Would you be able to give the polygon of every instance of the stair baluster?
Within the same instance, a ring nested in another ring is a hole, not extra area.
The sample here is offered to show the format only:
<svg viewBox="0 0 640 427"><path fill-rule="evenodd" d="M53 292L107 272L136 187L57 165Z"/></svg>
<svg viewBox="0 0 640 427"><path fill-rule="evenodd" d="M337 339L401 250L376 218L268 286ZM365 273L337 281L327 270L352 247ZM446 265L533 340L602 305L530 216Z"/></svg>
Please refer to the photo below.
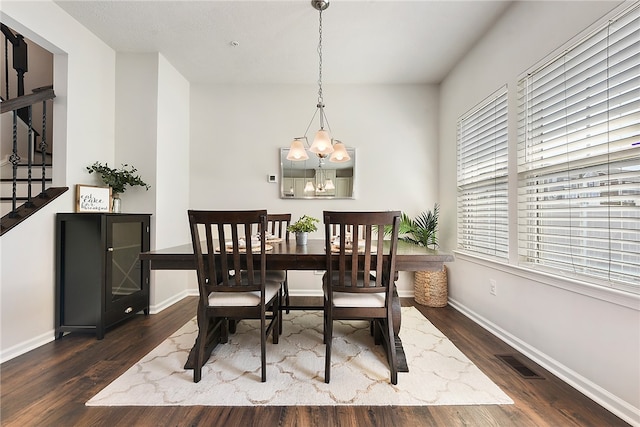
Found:
<svg viewBox="0 0 640 427"><path fill-rule="evenodd" d="M36 147L37 133L32 124L32 113L31 106L38 102L43 102L43 123L46 123L46 102L56 97L52 88L45 88L28 95L8 100L0 103L0 114L11 111L13 115L13 145L9 160L12 165L12 211L2 217L0 232L0 236L34 213L43 206L47 204L68 190L68 187L46 187L46 160L47 144L44 135L40 144L42 155L42 183L43 191L36 197L31 196L32 173L33 167L33 151ZM18 148L20 144L18 136L18 119L22 120L19 113L21 109L29 114L26 124L28 131L27 145L28 157L27 163L28 171L27 183L28 189L27 203L17 207L17 194L18 170L21 160ZM46 124L42 132L46 132Z"/></svg>
<svg viewBox="0 0 640 427"><path fill-rule="evenodd" d="M12 210L9 214L9 218L16 218L17 216L16 206L17 202L17 175L18 165L20 161L20 156L18 155L17 144L18 140L17 135L17 125L18 111L13 109L12 134L12 153L9 159L12 165L12 175L13 179L12 188Z"/></svg>

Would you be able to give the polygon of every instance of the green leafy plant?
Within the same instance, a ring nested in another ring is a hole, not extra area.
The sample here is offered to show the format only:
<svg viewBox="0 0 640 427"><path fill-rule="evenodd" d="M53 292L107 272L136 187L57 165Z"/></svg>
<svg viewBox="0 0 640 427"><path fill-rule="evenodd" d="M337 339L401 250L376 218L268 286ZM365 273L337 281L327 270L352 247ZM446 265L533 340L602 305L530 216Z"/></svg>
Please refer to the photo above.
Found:
<svg viewBox="0 0 640 427"><path fill-rule="evenodd" d="M305 215L304 215L295 222L288 226L287 230L294 233L309 232L313 232L317 231L317 227L316 223L319 223L319 219Z"/></svg>
<svg viewBox="0 0 640 427"><path fill-rule="evenodd" d="M124 193L126 186L144 186L148 192L150 186L141 179L139 175L135 174L138 170L136 168L127 164L123 164L121 168L117 169L110 168L106 162L103 166L100 162L95 162L94 164L86 168L90 174L95 173L100 174L102 181L107 185L111 187L113 192L119 194Z"/></svg>
<svg viewBox="0 0 640 427"><path fill-rule="evenodd" d="M410 218L406 213L402 213L400 222L398 235L400 240L406 241L417 245L426 247L431 246L435 247L438 245L437 236L437 231L439 211L439 207L437 202L432 210L427 210L422 212L414 219ZM385 227L385 235L391 232L391 227Z"/></svg>

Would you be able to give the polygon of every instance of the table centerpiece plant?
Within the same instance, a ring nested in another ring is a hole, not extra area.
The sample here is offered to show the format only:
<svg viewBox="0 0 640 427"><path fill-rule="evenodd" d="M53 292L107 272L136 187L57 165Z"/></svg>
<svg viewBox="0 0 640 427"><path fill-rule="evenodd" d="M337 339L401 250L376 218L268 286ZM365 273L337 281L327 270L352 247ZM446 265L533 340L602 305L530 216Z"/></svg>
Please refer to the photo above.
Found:
<svg viewBox="0 0 640 427"><path fill-rule="evenodd" d="M308 233L317 231L317 227L316 223L319 223L319 219L305 215L304 215L295 222L291 224L287 228L287 230L296 234L296 243L299 245L304 245L307 243Z"/></svg>
<svg viewBox="0 0 640 427"><path fill-rule="evenodd" d="M124 164L119 168L110 168L106 162L104 165L99 162L95 162L92 166L85 167L90 174L94 173L99 174L104 184L109 186L112 190L113 203L112 208L112 212L117 213L121 213L121 207L120 194L124 193L128 186L143 186L148 191L151 187L144 182L140 176L136 174L137 170L133 165Z"/></svg>

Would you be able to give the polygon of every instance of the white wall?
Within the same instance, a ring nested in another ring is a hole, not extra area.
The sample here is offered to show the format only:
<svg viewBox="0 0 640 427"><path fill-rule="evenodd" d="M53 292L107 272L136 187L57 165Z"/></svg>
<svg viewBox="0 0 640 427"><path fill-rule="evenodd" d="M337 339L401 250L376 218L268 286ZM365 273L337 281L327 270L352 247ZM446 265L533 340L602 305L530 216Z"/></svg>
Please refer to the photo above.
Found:
<svg viewBox="0 0 640 427"><path fill-rule="evenodd" d="M145 182L152 187L148 192L140 186L128 188L122 198L123 212L152 213L151 249L164 248L187 243L189 238L186 216L189 188L189 84L162 55L155 53L134 54L130 53L117 53L117 62L116 163L134 165ZM154 271L151 276L150 311L154 313L171 304L185 295L187 291L189 272L159 272Z"/></svg>
<svg viewBox="0 0 640 427"><path fill-rule="evenodd" d="M155 187L156 200L155 215L152 219L152 223L155 227L155 241L154 248L166 248L190 242L190 236L186 211L189 207L189 183L190 85L161 54L159 58L158 123ZM195 281L195 272L173 271L152 272L152 312L161 310L186 294L190 278Z"/></svg>
<svg viewBox="0 0 640 427"><path fill-rule="evenodd" d="M437 88L430 86L413 85L381 86L325 86L324 91L327 117L335 138L342 140L347 146L356 148L356 198L352 200L295 200L279 198L279 184L267 183L267 174L280 174L279 148L288 147L293 138L303 134L315 110L317 88L311 85L245 86L212 86L192 85L191 100L190 207L196 209L265 209L275 213L291 212L294 220L306 213L321 220L323 210L376 210L399 209L413 215L432 207L437 200ZM311 272L290 272L290 290L292 295L321 295L320 278ZM402 296L413 292L412 275L401 274L399 289ZM322 238L321 229L313 237Z"/></svg>
<svg viewBox="0 0 640 427"><path fill-rule="evenodd" d="M54 84L56 95L54 106L54 131L53 142L57 168L54 172L54 186L70 186L69 191L15 229L8 232L0 240L1 265L0 278L0 333L2 338L0 360L4 361L54 339L54 264L55 212L73 212L75 205L75 184L91 182L85 167L98 159L114 160L115 53L102 42L51 2L40 2L35 8L32 2L3 1L1 18L3 23L20 32L54 54Z"/></svg>
<svg viewBox="0 0 640 427"><path fill-rule="evenodd" d="M455 262L450 264L450 298L453 305L521 351L628 421L640 424L640 301L635 297L617 292L595 289L587 285L533 273L516 268L517 252L514 226L513 237L510 241L511 267L457 254ZM456 122L459 117L505 84L509 87L509 140L510 160L515 160L516 144L516 84L518 76L569 41L617 6L619 2L515 2L492 29L464 58L442 84L440 98L440 159L439 190L442 205L441 244L455 249L456 229ZM516 217L515 165L510 164L510 216ZM489 294L489 279L497 280L497 296Z"/></svg>

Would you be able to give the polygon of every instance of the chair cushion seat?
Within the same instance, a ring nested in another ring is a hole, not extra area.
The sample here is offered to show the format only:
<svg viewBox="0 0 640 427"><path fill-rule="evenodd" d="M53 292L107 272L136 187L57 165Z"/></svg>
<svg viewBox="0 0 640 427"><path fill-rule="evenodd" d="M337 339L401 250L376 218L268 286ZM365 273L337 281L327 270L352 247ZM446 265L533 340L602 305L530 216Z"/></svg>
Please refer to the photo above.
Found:
<svg viewBox="0 0 640 427"><path fill-rule="evenodd" d="M384 289L380 292L375 292L371 293L365 292L333 292L333 305L336 307L374 307L376 308L385 307L385 303L386 295ZM327 278L326 272L323 278L323 290L326 295L327 292L327 286L326 282ZM359 286L363 286L364 282L362 279L364 274L360 275L358 282ZM337 281L337 274L334 273L334 281Z"/></svg>
<svg viewBox="0 0 640 427"><path fill-rule="evenodd" d="M361 293L339 292L333 292L333 305L336 307L375 307L380 308L385 307L385 292L375 293Z"/></svg>
<svg viewBox="0 0 640 427"><path fill-rule="evenodd" d="M260 291L242 292L214 292L209 293L208 300L209 306L256 306L260 304ZM277 295L281 287L280 282L267 281L265 284L265 301L267 302Z"/></svg>

